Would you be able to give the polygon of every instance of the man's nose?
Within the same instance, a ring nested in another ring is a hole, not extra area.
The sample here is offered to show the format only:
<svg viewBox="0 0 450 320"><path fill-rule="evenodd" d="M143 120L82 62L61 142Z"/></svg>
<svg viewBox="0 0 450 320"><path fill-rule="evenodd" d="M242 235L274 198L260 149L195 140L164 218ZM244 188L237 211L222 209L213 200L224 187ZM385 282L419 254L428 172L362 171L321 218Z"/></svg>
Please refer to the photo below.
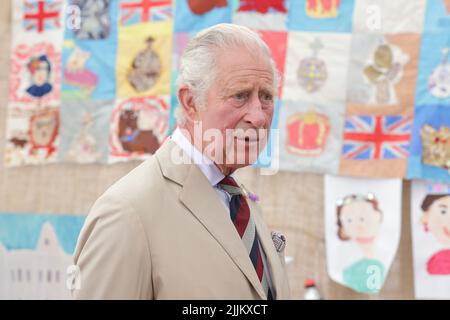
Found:
<svg viewBox="0 0 450 320"><path fill-rule="evenodd" d="M254 95L250 101L248 112L245 118L245 121L250 124L254 127L257 128L263 128L267 120L267 114L263 111L262 106L262 104L257 95Z"/></svg>

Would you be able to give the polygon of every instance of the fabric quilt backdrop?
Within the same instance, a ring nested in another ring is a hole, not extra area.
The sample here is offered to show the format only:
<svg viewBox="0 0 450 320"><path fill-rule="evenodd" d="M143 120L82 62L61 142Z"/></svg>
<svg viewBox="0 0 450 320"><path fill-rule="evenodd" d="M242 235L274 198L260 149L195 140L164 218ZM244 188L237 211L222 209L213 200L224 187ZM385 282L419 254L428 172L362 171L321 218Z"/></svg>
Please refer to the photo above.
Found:
<svg viewBox="0 0 450 320"><path fill-rule="evenodd" d="M10 59L11 65L5 158L6 166L63 162L86 163L111 163L146 158L154 152L176 127L174 112L178 105L175 84L181 54L188 40L201 30L219 23L233 23L247 26L260 33L273 53L281 78L272 128L279 130L269 145L277 159L257 162L257 167L275 163L283 170L382 178L422 178L450 182L450 0L147 0L13 0L13 31Z"/></svg>

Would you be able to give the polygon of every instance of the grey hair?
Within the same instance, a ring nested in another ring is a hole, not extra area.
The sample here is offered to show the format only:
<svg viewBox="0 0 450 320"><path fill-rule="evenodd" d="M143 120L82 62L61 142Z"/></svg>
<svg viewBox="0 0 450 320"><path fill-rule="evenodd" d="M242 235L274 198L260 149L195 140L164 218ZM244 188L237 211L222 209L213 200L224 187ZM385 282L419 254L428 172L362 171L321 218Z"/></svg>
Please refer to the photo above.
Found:
<svg viewBox="0 0 450 320"><path fill-rule="evenodd" d="M204 104L207 92L210 86L215 80L217 73L215 66L218 52L221 50L232 47L244 47L251 52L255 52L255 47L260 49L269 57L274 79L274 87L278 88L280 77L268 46L257 33L244 26L223 23L213 26L198 33L194 38L190 40L181 57L180 68L176 82L177 88L184 86L188 87L192 93L196 105L205 108ZM184 110L179 106L174 114L179 125L184 123L185 119Z"/></svg>

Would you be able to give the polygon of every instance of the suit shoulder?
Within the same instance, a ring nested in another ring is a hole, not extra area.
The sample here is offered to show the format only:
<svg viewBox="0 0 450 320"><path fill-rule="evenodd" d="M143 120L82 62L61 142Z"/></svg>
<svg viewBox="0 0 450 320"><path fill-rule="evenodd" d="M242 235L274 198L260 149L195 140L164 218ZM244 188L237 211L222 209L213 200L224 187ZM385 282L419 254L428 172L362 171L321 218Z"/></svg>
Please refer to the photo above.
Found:
<svg viewBox="0 0 450 320"><path fill-rule="evenodd" d="M121 197L127 198L134 194L147 190L153 186L151 185L156 185L162 181L163 177L160 169L156 159L153 155L150 159L148 159L133 169L125 175L118 180L112 185L107 189L105 193L115 193L123 196Z"/></svg>
<svg viewBox="0 0 450 320"><path fill-rule="evenodd" d="M122 177L113 184L98 198L93 207L97 207L101 203L106 203L123 207L126 206L128 210L131 208L138 213L142 210L141 207L143 203L154 203L153 201L158 198L160 193L162 193L162 185L164 182L164 178L158 165L156 158L153 156L141 164Z"/></svg>

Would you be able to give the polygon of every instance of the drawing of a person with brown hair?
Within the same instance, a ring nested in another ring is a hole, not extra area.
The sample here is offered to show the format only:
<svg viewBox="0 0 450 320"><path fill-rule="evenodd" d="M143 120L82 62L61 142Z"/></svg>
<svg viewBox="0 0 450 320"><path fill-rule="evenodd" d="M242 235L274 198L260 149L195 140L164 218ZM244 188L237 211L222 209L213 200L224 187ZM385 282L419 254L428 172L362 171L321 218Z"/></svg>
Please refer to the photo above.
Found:
<svg viewBox="0 0 450 320"><path fill-rule="evenodd" d="M425 232L430 232L438 242L444 246L444 248L431 256L427 263L427 272L431 275L450 275L450 193L438 193L436 194L427 194L422 202L421 209L423 210L423 214L421 218L421 223L423 224Z"/></svg>
<svg viewBox="0 0 450 320"><path fill-rule="evenodd" d="M352 194L338 201L336 209L338 230L337 233L338 238L343 241L352 241L358 245L363 257L343 270L343 280L345 284L356 291L366 293L377 293L384 281L384 267L382 263L374 257L375 245L382 222L383 214L379 207L378 202L373 194L370 193L366 195L359 195Z"/></svg>

